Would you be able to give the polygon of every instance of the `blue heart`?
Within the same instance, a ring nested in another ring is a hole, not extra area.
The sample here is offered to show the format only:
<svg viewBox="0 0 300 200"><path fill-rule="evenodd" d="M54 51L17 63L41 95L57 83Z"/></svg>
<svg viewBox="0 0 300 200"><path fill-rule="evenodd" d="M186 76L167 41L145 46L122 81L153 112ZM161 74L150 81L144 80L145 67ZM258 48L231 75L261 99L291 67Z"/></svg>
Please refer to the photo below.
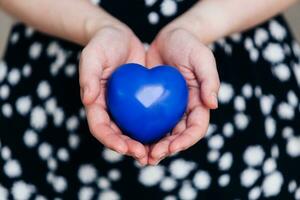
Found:
<svg viewBox="0 0 300 200"><path fill-rule="evenodd" d="M185 79L177 69L173 67L165 65L158 66L151 69L150 70L141 65L133 63L129 63L120 66L111 76L108 81L106 101L107 103L108 109L113 119L123 132L132 138L146 144L152 143L160 139L172 130L172 128L176 125L183 115L186 109L188 98L188 89Z"/></svg>

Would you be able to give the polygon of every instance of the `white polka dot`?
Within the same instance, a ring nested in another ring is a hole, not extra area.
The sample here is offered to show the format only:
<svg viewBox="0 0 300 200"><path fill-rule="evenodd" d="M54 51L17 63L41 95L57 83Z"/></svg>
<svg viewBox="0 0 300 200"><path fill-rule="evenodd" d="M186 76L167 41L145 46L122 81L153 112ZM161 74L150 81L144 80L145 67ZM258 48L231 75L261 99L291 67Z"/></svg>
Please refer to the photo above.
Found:
<svg viewBox="0 0 300 200"><path fill-rule="evenodd" d="M93 198L94 194L95 193L93 188L91 187L81 187L79 190L78 195L78 199L81 200L91 200Z"/></svg>
<svg viewBox="0 0 300 200"><path fill-rule="evenodd" d="M11 158L11 149L10 151L9 147L5 146L3 148L2 146L1 153L1 157L4 159L2 160L7 160Z"/></svg>
<svg viewBox="0 0 300 200"><path fill-rule="evenodd" d="M4 61L0 61L0 82L2 82L5 78L7 74L7 66L5 62Z"/></svg>
<svg viewBox="0 0 300 200"><path fill-rule="evenodd" d="M247 116L243 113L237 113L239 114L235 114L234 118L234 122L236 126L236 128L240 130L244 130L246 127L247 129L247 127L249 123L249 117Z"/></svg>
<svg viewBox="0 0 300 200"><path fill-rule="evenodd" d="M102 1L100 0L90 0L92 4L97 5Z"/></svg>
<svg viewBox="0 0 300 200"><path fill-rule="evenodd" d="M225 187L229 184L230 180L230 176L228 174L225 174L221 175L218 179L218 183L221 187Z"/></svg>
<svg viewBox="0 0 300 200"><path fill-rule="evenodd" d="M139 175L139 180L143 185L148 186L148 187L153 186L159 183L162 179L164 175L164 168L161 166L148 166L143 168L142 168Z"/></svg>
<svg viewBox="0 0 300 200"><path fill-rule="evenodd" d="M271 158L268 158L264 163L263 168L263 172L266 174L268 174L276 170L277 165L275 159Z"/></svg>
<svg viewBox="0 0 300 200"><path fill-rule="evenodd" d="M265 129L266 135L269 139L273 138L276 132L276 121L271 117L267 117L265 120Z"/></svg>
<svg viewBox="0 0 300 200"><path fill-rule="evenodd" d="M54 114L55 111L57 107L57 102L55 98L53 97L49 99L45 102L45 109L48 114Z"/></svg>
<svg viewBox="0 0 300 200"><path fill-rule="evenodd" d="M251 187L256 181L259 177L261 173L259 171L252 168L248 168L243 171L242 172L240 177L241 185L245 187Z"/></svg>
<svg viewBox="0 0 300 200"><path fill-rule="evenodd" d="M16 160L10 160L6 162L3 167L4 171L5 174L10 178L14 178L18 177L22 174L22 170L20 165L18 161Z"/></svg>
<svg viewBox="0 0 300 200"><path fill-rule="evenodd" d="M60 148L59 150L58 148L57 155L58 159L62 161L68 161L69 159L69 154L68 150L64 148Z"/></svg>
<svg viewBox="0 0 300 200"><path fill-rule="evenodd" d="M41 144L40 145L38 149L38 153L41 158L41 159L46 160L49 158L52 153L52 147L47 143L45 142Z"/></svg>
<svg viewBox="0 0 300 200"><path fill-rule="evenodd" d="M253 89L250 84L245 84L242 88L242 93L246 98L250 98L253 94Z"/></svg>
<svg viewBox="0 0 300 200"><path fill-rule="evenodd" d="M48 82L49 81L41 81L37 87L37 93L39 97L39 98L44 99L48 97L51 93L51 88Z"/></svg>
<svg viewBox="0 0 300 200"><path fill-rule="evenodd" d="M298 200L300 199L300 186L295 192L295 199Z"/></svg>
<svg viewBox="0 0 300 200"><path fill-rule="evenodd" d="M160 8L162 15L169 17L175 15L177 11L177 4L173 1L175 0L163 0L163 1Z"/></svg>
<svg viewBox="0 0 300 200"><path fill-rule="evenodd" d="M264 196L267 197L275 196L279 194L281 190L281 188L283 184L283 177L281 173L279 172L273 172L273 173L265 177L262 184L262 188Z"/></svg>
<svg viewBox="0 0 300 200"><path fill-rule="evenodd" d="M84 119L86 116L85 109L84 108L80 108L79 113L81 119Z"/></svg>
<svg viewBox="0 0 300 200"><path fill-rule="evenodd" d="M71 134L68 139L68 143L69 145L72 149L76 149L79 145L79 137L77 135L73 134Z"/></svg>
<svg viewBox="0 0 300 200"><path fill-rule="evenodd" d="M0 199L3 200L8 200L8 196L9 194L7 189L5 188L0 184Z"/></svg>
<svg viewBox="0 0 300 200"><path fill-rule="evenodd" d="M47 161L47 165L50 171L51 170L53 171L57 169L57 161L53 158L49 158Z"/></svg>
<svg viewBox="0 0 300 200"><path fill-rule="evenodd" d="M35 30L31 27L29 27L27 26L25 30L25 36L27 37L31 37L33 35L34 31Z"/></svg>
<svg viewBox="0 0 300 200"><path fill-rule="evenodd" d="M38 131L43 129L43 127L44 129L47 123L47 117L45 112L43 108L39 106L37 106L33 108L30 115L30 124L34 129L38 130Z"/></svg>
<svg viewBox="0 0 300 200"><path fill-rule="evenodd" d="M260 86L256 86L254 90L255 95L256 97L260 97L262 94L262 90Z"/></svg>
<svg viewBox="0 0 300 200"><path fill-rule="evenodd" d="M42 45L40 43L37 42L33 43L30 47L29 51L29 55L31 59L37 59L40 55L42 51Z"/></svg>
<svg viewBox="0 0 300 200"><path fill-rule="evenodd" d="M32 130L26 130L23 137L24 143L27 147L33 147L37 145L38 141L38 136L36 132Z"/></svg>
<svg viewBox="0 0 300 200"><path fill-rule="evenodd" d="M9 96L10 94L10 90L9 86L5 84L4 86L3 84L0 88L0 97L4 100L6 100Z"/></svg>
<svg viewBox="0 0 300 200"><path fill-rule="evenodd" d="M228 137L232 137L233 133L234 133L234 129L232 123L231 123L227 122L229 123L224 124L223 128L223 132L224 136Z"/></svg>
<svg viewBox="0 0 300 200"><path fill-rule="evenodd" d="M153 5L156 1L157 3L157 0L145 0L145 5L149 7Z"/></svg>
<svg viewBox="0 0 300 200"><path fill-rule="evenodd" d="M244 111L246 108L246 103L244 98L240 96L236 96L234 100L234 108L238 111Z"/></svg>
<svg viewBox="0 0 300 200"><path fill-rule="evenodd" d="M219 135L215 135L210 138L209 137L208 144L209 148L214 149L220 149L222 148L224 144L224 140L222 136L218 134Z"/></svg>
<svg viewBox="0 0 300 200"><path fill-rule="evenodd" d="M240 42L241 38L241 34L239 33L233 33L235 34L231 34L230 37L234 42Z"/></svg>
<svg viewBox="0 0 300 200"><path fill-rule="evenodd" d="M256 146L251 146L247 147L247 148L244 153L243 158L245 163L250 166L257 166L261 165L264 159L265 155L265 153L262 147L258 145L254 145Z"/></svg>
<svg viewBox="0 0 300 200"><path fill-rule="evenodd" d="M5 117L10 118L12 116L13 112L12 107L9 103L6 103L2 105L2 112Z"/></svg>
<svg viewBox="0 0 300 200"><path fill-rule="evenodd" d="M44 196L38 195L37 195L35 199L36 200L47 200Z"/></svg>
<svg viewBox="0 0 300 200"><path fill-rule="evenodd" d="M156 12L152 11L154 12L150 12L148 15L148 20L150 23L151 24L157 24L159 20L159 16Z"/></svg>
<svg viewBox="0 0 300 200"><path fill-rule="evenodd" d="M228 152L227 152L223 154L219 160L219 169L222 170L227 170L231 168L233 162L233 158L232 153Z"/></svg>
<svg viewBox="0 0 300 200"><path fill-rule="evenodd" d="M256 62L258 59L259 55L259 51L257 49L253 48L254 49L250 49L249 53L250 51L250 57L251 61Z"/></svg>
<svg viewBox="0 0 300 200"><path fill-rule="evenodd" d="M280 25L277 21L271 20L269 26L270 32L273 37L274 38L280 41L282 41L286 36L286 31L282 25Z"/></svg>
<svg viewBox="0 0 300 200"><path fill-rule="evenodd" d="M278 78L280 81L285 82L283 81L288 81L290 79L291 73L289 68L286 64L282 63L281 63L277 65L272 67L271 70L274 76Z"/></svg>
<svg viewBox="0 0 300 200"><path fill-rule="evenodd" d="M102 192L101 192L98 197L98 200L119 200L120 198L119 194L114 191L110 190L106 190Z"/></svg>
<svg viewBox="0 0 300 200"><path fill-rule="evenodd" d="M77 129L79 124L79 121L77 117L76 116L72 116L66 120L66 127L68 131L73 131Z"/></svg>
<svg viewBox="0 0 300 200"><path fill-rule="evenodd" d="M20 78L20 71L17 69L12 69L8 74L8 78L7 78L9 83L13 86L17 84L19 82Z"/></svg>
<svg viewBox="0 0 300 200"><path fill-rule="evenodd" d="M207 157L208 161L213 163L214 162L215 162L219 159L220 155L219 151L215 150L212 150L208 152Z"/></svg>
<svg viewBox="0 0 300 200"><path fill-rule="evenodd" d="M67 188L68 184L67 186L67 182L65 178L60 176L56 177L53 180L52 184L54 188L55 191L59 193L60 193L64 192Z"/></svg>
<svg viewBox="0 0 300 200"><path fill-rule="evenodd" d="M232 98L234 94L234 90L233 90L232 86L226 83L222 82L220 86L219 92L218 94L218 98L220 103L228 103Z"/></svg>
<svg viewBox="0 0 300 200"><path fill-rule="evenodd" d="M160 186L160 188L164 191L169 191L174 190L177 185L177 181L174 179L170 177L166 177L161 181Z"/></svg>
<svg viewBox="0 0 300 200"><path fill-rule="evenodd" d="M58 127L61 126L62 122L63 124L64 118L64 111L60 108L56 108L53 114L53 119L54 125Z"/></svg>
<svg viewBox="0 0 300 200"><path fill-rule="evenodd" d="M283 102L278 105L277 110L278 115L281 119L290 120L294 118L294 108L290 105L287 103Z"/></svg>
<svg viewBox="0 0 300 200"><path fill-rule="evenodd" d="M14 182L11 191L12 195L14 199L21 200L28 200L35 191L35 190L34 186L28 184L23 181L16 181L18 182Z"/></svg>
<svg viewBox="0 0 300 200"><path fill-rule="evenodd" d="M74 64L70 64L65 67L65 72L66 76L71 77L73 77L75 75L76 71L76 66Z"/></svg>
<svg viewBox="0 0 300 200"><path fill-rule="evenodd" d="M32 69L30 65L29 64L25 64L22 70L22 73L24 77L29 77L31 75Z"/></svg>
<svg viewBox="0 0 300 200"><path fill-rule="evenodd" d="M107 148L104 148L104 149L102 153L103 158L107 161L111 163L113 163L120 162L123 158L124 157L120 154L114 151Z"/></svg>
<svg viewBox="0 0 300 200"><path fill-rule="evenodd" d="M22 115L26 115L29 111L31 108L32 103L31 100L30 96L22 96L24 97L19 97L16 102L15 107L16 105L16 110Z"/></svg>
<svg viewBox="0 0 300 200"><path fill-rule="evenodd" d="M120 179L121 178L121 174L119 170L115 169L111 169L108 173L108 178L109 176L110 180L116 181Z"/></svg>
<svg viewBox="0 0 300 200"><path fill-rule="evenodd" d="M200 189L198 190L203 190L208 189L208 186L209 188L211 182L211 178L208 172L200 170L195 174L195 175L193 179L193 182L196 188Z"/></svg>
<svg viewBox="0 0 300 200"><path fill-rule="evenodd" d="M269 115L272 109L272 107L274 103L275 98L274 97L273 95L264 95L260 97L260 106L261 110L264 115Z"/></svg>
<svg viewBox="0 0 300 200"><path fill-rule="evenodd" d="M216 131L217 127L217 126L213 124L209 124L208 129L205 135L205 137L209 137Z"/></svg>
<svg viewBox="0 0 300 200"><path fill-rule="evenodd" d="M10 40L11 44L16 44L14 43L18 42L19 38L19 34L16 32L12 34Z"/></svg>
<svg viewBox="0 0 300 200"><path fill-rule="evenodd" d="M253 42L251 38L246 38L244 42L245 48L248 50L250 50L254 48Z"/></svg>
<svg viewBox="0 0 300 200"><path fill-rule="evenodd" d="M289 138L286 146L286 151L289 156L294 157L299 157L300 155L300 136L298 137L293 137Z"/></svg>
<svg viewBox="0 0 300 200"><path fill-rule="evenodd" d="M297 186L297 184L295 180L293 180L289 182L288 186L288 190L291 194L292 193L296 190Z"/></svg>
<svg viewBox="0 0 300 200"><path fill-rule="evenodd" d="M173 195L169 195L167 196L162 200L176 200L177 198Z"/></svg>
<svg viewBox="0 0 300 200"><path fill-rule="evenodd" d="M184 182L182 186L179 190L179 198L182 199L187 200L191 200L196 199L197 195L197 191L193 188L189 182Z"/></svg>
<svg viewBox="0 0 300 200"><path fill-rule="evenodd" d="M279 44L273 43L269 43L265 49L263 51L263 57L268 61L272 63L275 63L282 62L284 58L284 54L285 56L283 49Z"/></svg>
<svg viewBox="0 0 300 200"><path fill-rule="evenodd" d="M269 37L267 31L261 28L258 28L255 32L254 38L255 44L259 47L260 47L267 41Z"/></svg>
<svg viewBox="0 0 300 200"><path fill-rule="evenodd" d="M277 145L273 145L271 148L271 154L273 158L278 158L279 156L279 149Z"/></svg>
<svg viewBox="0 0 300 200"><path fill-rule="evenodd" d="M288 90L287 97L289 104L293 106L294 107L296 107L299 103L298 98L294 92L295 91L290 90L289 92Z"/></svg>
<svg viewBox="0 0 300 200"><path fill-rule="evenodd" d="M97 172L95 168L93 168L95 167L89 164L83 164L85 165L81 165L78 171L78 176L81 182L87 184L87 183L91 183L95 180L97 176Z"/></svg>
<svg viewBox="0 0 300 200"><path fill-rule="evenodd" d="M178 179L182 179L188 176L191 171L196 167L195 163L187 161L186 161L183 159L176 159L178 160L174 160L170 163L169 170L173 177L177 178Z"/></svg>
<svg viewBox="0 0 300 200"><path fill-rule="evenodd" d="M97 184L100 189L108 189L110 186L111 185L109 180L107 178L103 177L102 177L97 180Z"/></svg>
<svg viewBox="0 0 300 200"><path fill-rule="evenodd" d="M260 197L261 193L261 189L259 187L255 187L253 188L249 191L248 196L249 200L256 200Z"/></svg>

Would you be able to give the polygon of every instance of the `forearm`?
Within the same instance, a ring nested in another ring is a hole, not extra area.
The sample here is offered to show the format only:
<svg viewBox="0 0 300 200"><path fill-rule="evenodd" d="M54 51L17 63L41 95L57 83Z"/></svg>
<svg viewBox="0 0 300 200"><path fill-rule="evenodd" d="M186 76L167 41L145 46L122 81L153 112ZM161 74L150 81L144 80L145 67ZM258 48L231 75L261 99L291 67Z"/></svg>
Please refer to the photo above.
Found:
<svg viewBox="0 0 300 200"><path fill-rule="evenodd" d="M236 32L241 32L261 23L284 10L297 1L295 0L250 0L204 0L199 2L187 12L169 24L169 28L185 28L192 32L203 42L207 44L212 42L220 38Z"/></svg>
<svg viewBox="0 0 300 200"><path fill-rule="evenodd" d="M30 0L23 1L17 0L0 0L0 7L18 19L32 26L42 32L74 42L78 44L85 45L96 31L102 27L113 24L122 24L99 7L92 5L89 1L85 0Z"/></svg>

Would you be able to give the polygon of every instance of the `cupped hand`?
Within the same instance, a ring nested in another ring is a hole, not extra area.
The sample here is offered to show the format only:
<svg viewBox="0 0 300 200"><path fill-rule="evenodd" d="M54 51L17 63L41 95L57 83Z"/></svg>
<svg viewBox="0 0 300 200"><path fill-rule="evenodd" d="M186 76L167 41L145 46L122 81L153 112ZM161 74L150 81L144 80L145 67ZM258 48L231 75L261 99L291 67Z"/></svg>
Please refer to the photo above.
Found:
<svg viewBox="0 0 300 200"><path fill-rule="evenodd" d="M191 33L183 29L170 29L166 28L161 31L150 46L146 56L146 62L148 66L154 66L160 64L168 64L176 67L182 74L186 80L189 90L189 99L186 113L169 135L162 139L158 143L151 145L149 152L148 164L156 164L166 157L173 154L186 149L198 142L206 133L209 123L209 110L218 108L217 95L219 88L219 78L214 57L210 49L204 45Z"/></svg>
<svg viewBox="0 0 300 200"><path fill-rule="evenodd" d="M126 154L134 157L144 166L147 162L148 151L147 147L123 134L113 121L111 119L107 112L105 99L106 83L110 75L119 65L130 62L140 63L140 64L144 65L145 59L145 51L143 45L130 29L125 26L106 26L97 31L93 37L83 50L81 54L79 71L79 75L82 101L85 107L89 128L94 137L100 141L105 146L122 154Z"/></svg>

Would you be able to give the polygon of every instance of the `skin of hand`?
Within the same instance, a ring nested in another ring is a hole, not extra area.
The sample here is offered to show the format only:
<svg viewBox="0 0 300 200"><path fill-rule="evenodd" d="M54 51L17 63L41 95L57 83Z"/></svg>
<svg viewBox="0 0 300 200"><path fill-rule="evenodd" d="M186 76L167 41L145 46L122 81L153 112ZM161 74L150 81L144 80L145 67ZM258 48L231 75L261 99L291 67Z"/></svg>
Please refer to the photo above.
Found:
<svg viewBox="0 0 300 200"><path fill-rule="evenodd" d="M209 110L218 108L217 95L220 83L214 57L210 49L201 43L193 34L186 30L181 28L171 29L167 27L161 30L161 31L150 46L146 56L146 62L148 66L154 66L158 64L168 64L176 67L186 79L189 91L189 99L186 113L169 135L162 139L157 143L150 146L148 164L153 165L157 164L166 157L190 147L200 140L206 133L209 123Z"/></svg>
<svg viewBox="0 0 300 200"><path fill-rule="evenodd" d="M142 165L147 164L148 156L148 147L136 141L121 133L120 129L116 125L111 119L107 112L105 100L106 82L111 74L119 65L130 62L141 63L143 66L145 62L145 53L144 46L129 28L125 26L114 26L106 26L98 30L82 51L80 61L79 72L82 101L85 107L90 131L96 139L97 139L105 146L122 154L133 156Z"/></svg>

